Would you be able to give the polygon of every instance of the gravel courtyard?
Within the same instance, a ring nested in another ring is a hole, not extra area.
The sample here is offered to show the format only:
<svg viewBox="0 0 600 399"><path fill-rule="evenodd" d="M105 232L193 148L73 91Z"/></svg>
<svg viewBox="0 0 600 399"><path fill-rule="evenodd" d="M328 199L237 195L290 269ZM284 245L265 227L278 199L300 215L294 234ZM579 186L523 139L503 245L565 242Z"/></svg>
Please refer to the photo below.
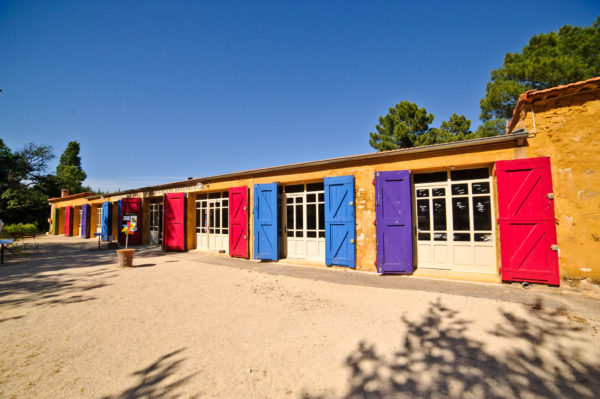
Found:
<svg viewBox="0 0 600 399"><path fill-rule="evenodd" d="M364 273L294 265L261 263L198 253L166 253L151 247L139 248L132 269L117 269L115 250L96 250L97 241L48 235L37 240L39 244L26 261L18 262L11 257L0 269L0 397L5 398L375 398L393 397L458 398L594 398L600 391L600 309L596 287L582 290L536 286L526 290L517 285L490 285L396 276L379 277Z"/></svg>

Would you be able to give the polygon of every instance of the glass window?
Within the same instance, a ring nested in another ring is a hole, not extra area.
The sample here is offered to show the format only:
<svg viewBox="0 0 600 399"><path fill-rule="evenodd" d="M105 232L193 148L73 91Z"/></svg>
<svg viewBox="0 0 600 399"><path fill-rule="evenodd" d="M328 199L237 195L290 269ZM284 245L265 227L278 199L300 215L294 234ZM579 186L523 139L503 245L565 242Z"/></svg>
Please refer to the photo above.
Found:
<svg viewBox="0 0 600 399"><path fill-rule="evenodd" d="M427 189L418 189L416 192L416 196L419 197L428 197L429 195L429 190Z"/></svg>
<svg viewBox="0 0 600 399"><path fill-rule="evenodd" d="M307 203L312 202L316 202L316 194L307 194Z"/></svg>
<svg viewBox="0 0 600 399"><path fill-rule="evenodd" d="M301 185L295 185L285 186L285 192L288 193L292 193L303 192L304 190L304 185L300 184Z"/></svg>
<svg viewBox="0 0 600 399"><path fill-rule="evenodd" d="M422 240L429 241L431 240L431 236L430 233L426 233L420 232L418 234L418 240Z"/></svg>
<svg viewBox="0 0 600 399"><path fill-rule="evenodd" d="M209 193L208 196L209 199L217 199L221 198L221 193L219 192L215 193Z"/></svg>
<svg viewBox="0 0 600 399"><path fill-rule="evenodd" d="M421 230L430 230L430 219L429 204L429 200L417 200L417 210L418 228Z"/></svg>
<svg viewBox="0 0 600 399"><path fill-rule="evenodd" d="M491 230L491 211L490 196L478 196L472 198L473 209L474 229L477 230Z"/></svg>
<svg viewBox="0 0 600 399"><path fill-rule="evenodd" d="M296 215L295 213L296 219L296 228L299 229L303 229L303 211L302 206L296 206Z"/></svg>
<svg viewBox="0 0 600 399"><path fill-rule="evenodd" d="M307 229L316 229L316 223L317 225L316 216L317 218L316 204L307 204Z"/></svg>
<svg viewBox="0 0 600 399"><path fill-rule="evenodd" d="M226 207L222 208L222 227L225 229L229 228L228 227L228 209L229 208Z"/></svg>
<svg viewBox="0 0 600 399"><path fill-rule="evenodd" d="M303 237L303 230L297 230L296 233L296 237Z"/></svg>
<svg viewBox="0 0 600 399"><path fill-rule="evenodd" d="M433 234L434 238L434 241L447 241L447 234L445 233L435 233Z"/></svg>
<svg viewBox="0 0 600 399"><path fill-rule="evenodd" d="M453 241L470 241L470 234L468 233L454 233L453 236Z"/></svg>
<svg viewBox="0 0 600 399"><path fill-rule="evenodd" d="M452 184L451 188L452 194L456 196L461 195L468 195L468 184L464 183L465 184Z"/></svg>
<svg viewBox="0 0 600 399"><path fill-rule="evenodd" d="M307 237L310 238L316 238L317 232L315 231L308 231L307 233Z"/></svg>
<svg viewBox="0 0 600 399"><path fill-rule="evenodd" d="M478 169L471 169L459 170L451 171L451 180L456 181L464 180L485 179L489 178L489 168L480 168Z"/></svg>
<svg viewBox="0 0 600 399"><path fill-rule="evenodd" d="M474 241L479 242L490 242L492 239L492 234L490 233L475 233L474 236Z"/></svg>
<svg viewBox="0 0 600 399"><path fill-rule="evenodd" d="M294 221L293 216L294 218L293 206L287 206L287 228L290 229L294 229Z"/></svg>
<svg viewBox="0 0 600 399"><path fill-rule="evenodd" d="M414 183L426 183L439 182L443 182L447 181L447 172L443 171L443 172L426 173L416 174L414 176Z"/></svg>
<svg viewBox="0 0 600 399"><path fill-rule="evenodd" d="M311 183L307 184L307 190L305 191L323 191L324 189L324 183L322 182L318 182L316 183Z"/></svg>
<svg viewBox="0 0 600 399"><path fill-rule="evenodd" d="M433 220L434 230L446 230L447 226L446 225L446 200L443 198L436 198L432 200L433 204Z"/></svg>
<svg viewBox="0 0 600 399"><path fill-rule="evenodd" d="M489 182L482 182L478 183L472 183L472 190L473 194L486 194L490 193L490 186Z"/></svg>
<svg viewBox="0 0 600 399"><path fill-rule="evenodd" d="M318 214L319 212L318 218L319 222L318 223L318 229L324 231L325 227L324 220L324 204L319 204L318 207Z"/></svg>
<svg viewBox="0 0 600 399"><path fill-rule="evenodd" d="M433 188L432 191L432 196L436 197L440 197L445 196L445 188Z"/></svg>
<svg viewBox="0 0 600 399"><path fill-rule="evenodd" d="M324 202L324 195L323 193L319 193L318 196L318 201L320 202Z"/></svg>
<svg viewBox="0 0 600 399"><path fill-rule="evenodd" d="M468 198L452 198L452 205L453 227L454 230L470 230L469 207Z"/></svg>

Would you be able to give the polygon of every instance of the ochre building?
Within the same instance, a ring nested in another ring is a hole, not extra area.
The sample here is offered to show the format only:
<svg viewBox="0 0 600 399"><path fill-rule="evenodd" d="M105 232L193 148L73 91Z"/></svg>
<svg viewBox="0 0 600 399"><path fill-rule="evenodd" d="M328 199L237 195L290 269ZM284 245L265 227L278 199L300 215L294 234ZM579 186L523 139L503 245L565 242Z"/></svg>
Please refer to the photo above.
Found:
<svg viewBox="0 0 600 399"><path fill-rule="evenodd" d="M350 156L218 175L101 195L84 193L51 199L51 233L89 238L97 233L105 240L124 242L120 228L126 221L135 221L140 229L129 240L129 245L160 245L167 251L195 250L256 260L295 262L320 266L348 268L378 273L432 276L479 281L523 281L559 285L561 278L589 278L600 281L599 249L600 245L600 169L598 130L600 126L600 77L540 91L530 91L520 97L506 135L458 142Z"/></svg>

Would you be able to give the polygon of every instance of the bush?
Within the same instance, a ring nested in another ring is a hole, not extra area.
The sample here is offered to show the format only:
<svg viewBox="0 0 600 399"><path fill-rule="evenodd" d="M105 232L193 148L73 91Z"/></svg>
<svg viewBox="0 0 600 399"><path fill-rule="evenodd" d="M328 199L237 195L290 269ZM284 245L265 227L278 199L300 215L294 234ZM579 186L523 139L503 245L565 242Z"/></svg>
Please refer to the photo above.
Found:
<svg viewBox="0 0 600 399"><path fill-rule="evenodd" d="M36 225L31 223L25 224L19 223L17 224L12 224L4 226L1 233L3 237L9 237L15 233L20 233L26 235L33 235L37 233L38 229Z"/></svg>

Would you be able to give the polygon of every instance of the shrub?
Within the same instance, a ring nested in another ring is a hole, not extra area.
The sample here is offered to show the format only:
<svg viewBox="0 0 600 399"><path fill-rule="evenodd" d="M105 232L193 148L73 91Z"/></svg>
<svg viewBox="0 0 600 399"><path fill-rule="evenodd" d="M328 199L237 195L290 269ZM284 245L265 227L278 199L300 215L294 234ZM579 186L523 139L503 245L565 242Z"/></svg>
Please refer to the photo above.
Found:
<svg viewBox="0 0 600 399"><path fill-rule="evenodd" d="M10 237L10 235L16 233L20 233L26 235L32 235L37 233L38 229L36 225L31 223L25 224L20 223L16 224L5 225L2 230L1 234L5 237Z"/></svg>

